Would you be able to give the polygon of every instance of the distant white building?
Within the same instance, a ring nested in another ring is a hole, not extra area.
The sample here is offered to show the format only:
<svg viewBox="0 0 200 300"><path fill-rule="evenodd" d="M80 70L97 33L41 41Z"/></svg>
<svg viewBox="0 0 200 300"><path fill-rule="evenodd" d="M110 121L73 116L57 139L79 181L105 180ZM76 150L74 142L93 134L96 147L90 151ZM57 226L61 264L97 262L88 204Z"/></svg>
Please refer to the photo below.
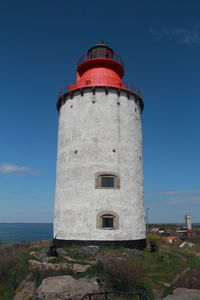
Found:
<svg viewBox="0 0 200 300"><path fill-rule="evenodd" d="M191 216L187 215L185 215L185 221L187 229L191 230L192 228Z"/></svg>
<svg viewBox="0 0 200 300"><path fill-rule="evenodd" d="M142 139L141 116L143 108L143 101L139 91L126 84L122 80L124 72L123 62L112 50L103 43L99 43L88 50L78 63L76 84L63 91L59 97L57 105L59 112L59 122L55 207L54 228L54 238L57 246L65 244L93 244L98 245L111 243L123 245L127 247L143 249L146 245L146 236L144 216Z"/></svg>

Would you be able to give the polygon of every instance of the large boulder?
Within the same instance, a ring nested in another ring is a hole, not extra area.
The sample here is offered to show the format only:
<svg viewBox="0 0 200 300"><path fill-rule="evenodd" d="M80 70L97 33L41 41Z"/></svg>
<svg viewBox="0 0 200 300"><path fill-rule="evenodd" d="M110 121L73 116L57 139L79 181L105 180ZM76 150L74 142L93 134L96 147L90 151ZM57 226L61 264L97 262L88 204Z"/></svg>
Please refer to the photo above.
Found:
<svg viewBox="0 0 200 300"><path fill-rule="evenodd" d="M200 300L200 290L191 289L183 288L178 288L174 290L172 295L168 295L167 297L163 298L163 300Z"/></svg>
<svg viewBox="0 0 200 300"><path fill-rule="evenodd" d="M82 298L85 294L99 292L99 290L98 286L89 282L74 279L73 277L68 275L69 276L64 276L50 277L43 280L41 284L38 288L36 292L36 295L35 300L57 300L55 299L64 300L70 299L71 300L75 299L77 300Z"/></svg>

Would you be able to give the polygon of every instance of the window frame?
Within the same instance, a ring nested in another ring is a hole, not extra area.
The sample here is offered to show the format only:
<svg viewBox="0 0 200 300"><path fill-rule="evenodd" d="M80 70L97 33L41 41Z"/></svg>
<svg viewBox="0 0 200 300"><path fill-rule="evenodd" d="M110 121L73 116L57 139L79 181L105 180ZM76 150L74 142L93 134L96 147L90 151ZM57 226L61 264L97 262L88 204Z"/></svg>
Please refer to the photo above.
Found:
<svg viewBox="0 0 200 300"><path fill-rule="evenodd" d="M96 225L97 229L104 230L114 230L119 229L119 218L118 214L115 213L111 211L104 211L100 213L97 216L97 223ZM107 218L108 220L108 218L112 218L112 225L114 226L110 227L112 226L102 226L104 225L103 220Z"/></svg>
<svg viewBox="0 0 200 300"><path fill-rule="evenodd" d="M106 229L110 228L108 229L113 229L114 227L114 220L115 216L111 214L105 214L101 216L101 226L104 230L106 227ZM112 225L113 226L106 226L107 224L106 225L106 220L113 220L111 221Z"/></svg>
<svg viewBox="0 0 200 300"><path fill-rule="evenodd" d="M97 173L95 176L95 189L120 189L120 176L115 173L111 172L104 172L100 173ZM107 186L106 188L106 186L102 186L102 178L104 177L108 177L113 178L114 185L111 187Z"/></svg>

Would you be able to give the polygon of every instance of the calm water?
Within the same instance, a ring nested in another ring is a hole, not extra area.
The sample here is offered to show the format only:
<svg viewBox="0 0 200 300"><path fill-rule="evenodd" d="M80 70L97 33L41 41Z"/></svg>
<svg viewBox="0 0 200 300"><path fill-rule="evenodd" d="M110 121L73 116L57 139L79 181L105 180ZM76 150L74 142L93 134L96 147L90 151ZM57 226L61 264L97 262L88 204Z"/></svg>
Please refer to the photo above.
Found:
<svg viewBox="0 0 200 300"><path fill-rule="evenodd" d="M51 223L0 223L0 239L7 243L23 241L30 241L47 240L51 240L53 237L53 224Z"/></svg>

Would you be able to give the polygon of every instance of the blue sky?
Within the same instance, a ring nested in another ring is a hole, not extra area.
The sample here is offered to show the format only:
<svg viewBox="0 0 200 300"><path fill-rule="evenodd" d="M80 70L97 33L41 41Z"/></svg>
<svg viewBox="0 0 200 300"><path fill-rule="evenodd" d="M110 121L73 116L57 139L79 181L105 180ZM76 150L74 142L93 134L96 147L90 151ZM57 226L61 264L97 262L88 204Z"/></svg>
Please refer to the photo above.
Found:
<svg viewBox="0 0 200 300"><path fill-rule="evenodd" d="M199 161L200 145L199 133L200 87L199 81L200 63L200 2L196 0L123 1L97 1L35 0L0 1L0 34L1 32L0 63L0 95L1 99L0 124L0 222L53 222L58 115L56 109L58 91L67 84L75 81L76 64L79 57L91 46L100 40L104 40L118 55L124 59L126 72L124 80L132 83L142 90L145 106L143 114L143 134L145 189L145 207L149 209L149 222L183 222L185 213L191 214L193 222L200 222L200 165Z"/></svg>

